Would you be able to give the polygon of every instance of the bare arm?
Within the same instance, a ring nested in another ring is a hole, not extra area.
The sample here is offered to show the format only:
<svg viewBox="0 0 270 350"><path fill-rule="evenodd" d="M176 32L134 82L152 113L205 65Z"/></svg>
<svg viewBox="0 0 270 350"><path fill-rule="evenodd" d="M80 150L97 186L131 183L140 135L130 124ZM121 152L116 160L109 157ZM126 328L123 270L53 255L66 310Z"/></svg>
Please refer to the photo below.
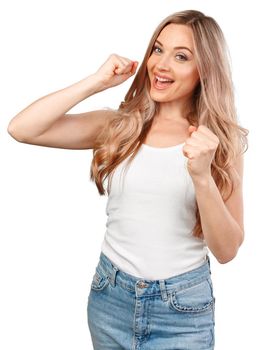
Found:
<svg viewBox="0 0 270 350"><path fill-rule="evenodd" d="M28 144L48 147L79 150L82 149L92 149L96 147L96 141L97 137L104 127L106 120L114 115L111 111L105 110L96 110L78 114L65 114L60 116L53 124L53 125L41 134L37 136L29 136L22 139L15 138L17 141Z"/></svg>
<svg viewBox="0 0 270 350"><path fill-rule="evenodd" d="M210 250L220 263L227 263L235 257L239 248L244 240L243 204L242 182L243 180L243 155L240 155L235 162L234 167L236 171L236 187L229 199L225 202L224 202L212 176L200 179L194 182L195 186L197 200L200 213L202 227L206 242Z"/></svg>
<svg viewBox="0 0 270 350"><path fill-rule="evenodd" d="M81 101L97 92L101 87L100 83L93 74L88 77L65 88L49 94L35 101L16 115L9 123L8 128L9 134L17 140L23 142L37 137L53 126L53 125L59 118L63 119L63 115L69 110Z"/></svg>
<svg viewBox="0 0 270 350"><path fill-rule="evenodd" d="M96 93L114 86L121 84L135 73L137 66L137 61L132 61L126 58L112 54L96 73L89 76L65 88L49 94L35 101L16 115L9 123L8 128L8 133L15 139L20 142L50 147L74 149L85 149L94 147L95 140L108 117L112 115L112 111L103 110L86 112L79 114L66 114L67 111L86 98Z"/></svg>

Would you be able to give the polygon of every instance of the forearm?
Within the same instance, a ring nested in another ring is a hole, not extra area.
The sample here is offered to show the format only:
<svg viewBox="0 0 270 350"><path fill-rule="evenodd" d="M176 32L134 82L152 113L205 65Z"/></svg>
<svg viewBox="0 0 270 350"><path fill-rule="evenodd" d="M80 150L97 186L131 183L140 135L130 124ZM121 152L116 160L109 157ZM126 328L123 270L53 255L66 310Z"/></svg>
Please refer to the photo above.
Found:
<svg viewBox="0 0 270 350"><path fill-rule="evenodd" d="M195 189L197 202L198 204L203 232L206 243L210 250L220 263L225 263L231 260L236 255L237 251L243 240L243 233L240 227L236 221L232 216L226 206L218 189L212 176L207 177L196 181L193 181Z"/></svg>
<svg viewBox="0 0 270 350"><path fill-rule="evenodd" d="M50 128L57 119L83 100L88 97L99 91L100 87L100 82L96 79L95 75L91 75L67 87L42 97L35 101L16 115L9 123L8 128L8 132L15 136L16 138L21 139L38 136Z"/></svg>

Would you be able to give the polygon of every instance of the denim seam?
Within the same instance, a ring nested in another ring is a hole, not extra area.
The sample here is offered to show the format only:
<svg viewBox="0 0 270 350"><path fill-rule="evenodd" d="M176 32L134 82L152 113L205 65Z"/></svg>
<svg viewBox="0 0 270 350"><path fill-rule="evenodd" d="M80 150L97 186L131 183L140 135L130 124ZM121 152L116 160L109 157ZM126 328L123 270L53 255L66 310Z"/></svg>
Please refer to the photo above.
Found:
<svg viewBox="0 0 270 350"><path fill-rule="evenodd" d="M213 299L214 298L213 291L213 287L208 278L207 281L211 291L211 295Z"/></svg>
<svg viewBox="0 0 270 350"><path fill-rule="evenodd" d="M188 283L182 286L178 287L174 287L173 285L169 286L166 287L168 295L169 294L173 293L171 292L176 292L184 290L186 290L200 284L201 283L206 280L207 280L207 276L205 277L204 275L204 277ZM116 285L118 285L122 287L123 289L127 290L132 293L135 293L135 288L129 288L126 283L125 283L120 280L118 280L117 282L116 280ZM159 292L155 293L145 294L142 296L160 296L161 293Z"/></svg>
<svg viewBox="0 0 270 350"><path fill-rule="evenodd" d="M182 306L178 304L177 304L172 295L171 302L171 306L177 311L181 313L201 313L209 310L210 308L211 310L213 309L214 301L213 299L203 307L201 308L192 307L188 307Z"/></svg>
<svg viewBox="0 0 270 350"><path fill-rule="evenodd" d="M165 287L168 294L170 294L174 291L180 291L188 289L199 284L205 280L209 283L208 279L209 277L209 273L207 272L202 276L186 283L177 287L177 282L175 287L173 284L172 284ZM101 266L104 264L99 264L97 268L97 272L99 269L102 275L103 274L102 278L103 277L108 278L113 274L110 272L110 267L105 266ZM121 279L117 279L119 280L114 283L119 285L126 290L127 290L132 293L135 293L135 288L129 288L127 284L126 283L121 281ZM149 296L159 296L160 292L153 294L149 294ZM148 294L144 294L145 297Z"/></svg>
<svg viewBox="0 0 270 350"><path fill-rule="evenodd" d="M207 280L208 276L203 276L193 281L191 281L184 285L176 287L168 288L175 292L186 290L190 289L191 288L200 284L206 280Z"/></svg>

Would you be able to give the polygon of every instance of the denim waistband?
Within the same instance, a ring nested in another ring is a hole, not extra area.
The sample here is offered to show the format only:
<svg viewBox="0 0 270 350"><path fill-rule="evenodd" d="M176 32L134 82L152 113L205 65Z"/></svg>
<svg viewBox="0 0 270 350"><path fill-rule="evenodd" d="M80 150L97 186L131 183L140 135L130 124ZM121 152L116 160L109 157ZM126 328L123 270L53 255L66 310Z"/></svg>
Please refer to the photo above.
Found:
<svg viewBox="0 0 270 350"><path fill-rule="evenodd" d="M137 296L156 295L160 294L165 301L167 298L167 294L175 290L179 290L188 288L210 277L211 273L210 264L210 259L208 255L206 257L206 261L199 267L189 271L167 279L151 280L141 278L133 276L121 270L101 251L97 270L100 270L108 279L111 285L114 286L117 284L129 291L136 293Z"/></svg>

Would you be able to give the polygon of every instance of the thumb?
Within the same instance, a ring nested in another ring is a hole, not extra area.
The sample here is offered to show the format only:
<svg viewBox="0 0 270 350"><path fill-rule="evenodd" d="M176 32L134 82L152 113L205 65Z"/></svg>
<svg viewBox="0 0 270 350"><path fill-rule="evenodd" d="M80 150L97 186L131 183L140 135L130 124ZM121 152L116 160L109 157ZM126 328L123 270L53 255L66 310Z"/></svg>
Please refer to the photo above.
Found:
<svg viewBox="0 0 270 350"><path fill-rule="evenodd" d="M190 125L188 129L188 130L190 134L191 135L194 131L198 130L196 129L198 128L192 125Z"/></svg>
<svg viewBox="0 0 270 350"><path fill-rule="evenodd" d="M133 75L135 73L139 63L138 61L133 61L133 63L132 68L130 73Z"/></svg>

